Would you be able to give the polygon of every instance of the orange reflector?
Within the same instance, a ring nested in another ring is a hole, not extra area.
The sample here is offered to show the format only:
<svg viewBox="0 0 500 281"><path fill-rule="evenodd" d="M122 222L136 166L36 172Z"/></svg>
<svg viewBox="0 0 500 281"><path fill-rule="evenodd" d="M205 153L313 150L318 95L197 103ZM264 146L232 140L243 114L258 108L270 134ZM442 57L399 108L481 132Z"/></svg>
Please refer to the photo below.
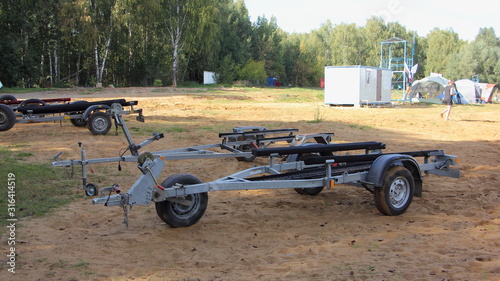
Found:
<svg viewBox="0 0 500 281"><path fill-rule="evenodd" d="M70 116L64 116L64 119L70 119Z"/></svg>
<svg viewBox="0 0 500 281"><path fill-rule="evenodd" d="M158 157L162 160L164 160L166 159L162 156Z"/></svg>
<svg viewBox="0 0 500 281"><path fill-rule="evenodd" d="M335 182L336 181L332 180L330 182L330 188L333 188L335 186Z"/></svg>
<svg viewBox="0 0 500 281"><path fill-rule="evenodd" d="M459 161L459 158L457 158L459 157L455 158L455 161L458 165Z"/></svg>

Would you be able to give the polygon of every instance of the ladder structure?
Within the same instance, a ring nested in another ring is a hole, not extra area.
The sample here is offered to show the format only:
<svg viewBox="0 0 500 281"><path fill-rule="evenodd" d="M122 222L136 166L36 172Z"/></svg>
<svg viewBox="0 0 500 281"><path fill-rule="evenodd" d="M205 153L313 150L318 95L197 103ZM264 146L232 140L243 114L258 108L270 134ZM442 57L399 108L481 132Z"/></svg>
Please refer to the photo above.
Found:
<svg viewBox="0 0 500 281"><path fill-rule="evenodd" d="M406 90L408 83L408 74L405 70L405 62L408 69L412 68L414 63L413 59L416 45L398 37L392 37L381 42L380 57L380 68L392 69L393 74L391 84L392 92L391 99L404 102L409 98ZM411 55L407 55L409 47L411 50Z"/></svg>

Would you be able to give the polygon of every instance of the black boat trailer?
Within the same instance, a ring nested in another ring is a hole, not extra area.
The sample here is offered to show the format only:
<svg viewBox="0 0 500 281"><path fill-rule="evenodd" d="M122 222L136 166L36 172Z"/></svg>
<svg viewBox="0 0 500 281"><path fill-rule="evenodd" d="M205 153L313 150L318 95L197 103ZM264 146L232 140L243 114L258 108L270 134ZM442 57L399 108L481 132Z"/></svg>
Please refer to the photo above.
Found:
<svg viewBox="0 0 500 281"><path fill-rule="evenodd" d="M112 125L112 121L111 116L116 113L120 115L138 113L137 121L143 121L142 109L133 109L139 103L136 101L127 101L124 99L106 100L93 102L83 101L77 101L69 102L69 99L29 99L24 101L10 100L3 100L0 104L0 131L6 131L10 129L17 123L35 123L68 120L75 126L80 127L87 127L92 134L101 135L108 133ZM124 110L124 107L130 107L130 110Z"/></svg>
<svg viewBox="0 0 500 281"><path fill-rule="evenodd" d="M182 173L170 176L160 183L159 177L165 165L165 160L174 159L195 159L197 154L190 150L172 153L173 150L162 152L137 152L143 146L161 137L154 134L151 138L131 149L133 155L114 159L108 157L110 161L136 161L141 174L127 192L122 193L117 184L102 189L100 197L94 198L93 203L108 206L121 206L124 211L124 222L128 227L128 209L136 205L149 205L154 202L158 216L171 227L185 227L193 225L201 219L208 205L208 192L234 190L277 189L293 188L299 194L314 196L320 193L324 188L330 189L339 184L349 184L360 186L373 193L376 207L384 215L394 216L404 213L410 205L414 196L421 197L423 174L432 174L458 178L461 172L448 166L458 165L458 157L446 154L441 150L433 150L392 153L381 153L386 146L381 142L331 143L303 143L297 146L268 148L256 148L248 152L234 151L218 155L202 150L194 150L203 158L208 155L218 157L236 157L249 157L249 153L256 157L269 157L270 165L258 166L209 182L204 183L194 175ZM68 162L54 162L53 166L84 165L97 162L102 163L106 159L85 160L82 149L82 161ZM422 163L417 162L416 158L423 158ZM357 151L362 153L351 154Z"/></svg>

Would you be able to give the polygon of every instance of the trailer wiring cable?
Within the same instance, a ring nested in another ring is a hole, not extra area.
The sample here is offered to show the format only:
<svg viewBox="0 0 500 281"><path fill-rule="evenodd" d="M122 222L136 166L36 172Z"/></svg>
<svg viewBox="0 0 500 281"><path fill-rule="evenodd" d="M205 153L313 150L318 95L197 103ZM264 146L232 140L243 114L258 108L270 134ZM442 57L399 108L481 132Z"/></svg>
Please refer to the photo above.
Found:
<svg viewBox="0 0 500 281"><path fill-rule="evenodd" d="M119 154L120 159L122 157L123 157L124 154L128 151L130 147L126 147L128 148L125 148L122 154L121 152L123 149L120 149ZM122 171L121 165L121 161L118 161L118 171Z"/></svg>

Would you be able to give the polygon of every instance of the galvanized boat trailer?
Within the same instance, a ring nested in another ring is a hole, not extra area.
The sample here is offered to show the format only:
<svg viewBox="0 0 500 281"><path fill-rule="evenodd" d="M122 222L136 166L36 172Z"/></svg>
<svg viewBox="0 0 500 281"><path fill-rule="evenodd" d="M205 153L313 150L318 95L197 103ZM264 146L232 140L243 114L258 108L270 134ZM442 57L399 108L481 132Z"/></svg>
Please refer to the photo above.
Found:
<svg viewBox="0 0 500 281"><path fill-rule="evenodd" d="M294 189L297 193L305 195L317 195L325 188L330 189L339 184L351 184L362 187L373 193L376 207L382 214L391 216L403 214L411 203L414 196L422 197L423 173L459 178L460 171L449 167L458 164L458 157L446 154L441 150L414 151L395 153L381 153L386 144L378 142L363 142L338 144L324 143L302 143L296 146L269 148L256 148L249 152L242 152L229 147L230 153L217 154L205 151L203 146L178 150L170 150L159 152L139 152L145 145L162 137L159 133L139 145L134 145L125 124L121 123L130 144L131 156L114 158L86 160L82 148L82 161L53 162L53 166L83 165L117 161L136 161L141 174L127 192L122 193L116 184L102 189L101 196L92 200L94 204L103 204L107 206L121 206L124 211L124 222L128 227L128 209L135 205L149 205L154 201L158 216L171 227L185 227L193 225L201 219L208 205L208 192L233 190L276 189ZM214 157L248 157L251 155L257 157L269 157L270 161L269 165L253 167L211 182L204 183L194 175L181 173L170 176L160 183L159 177L165 165L165 160L176 159L190 159ZM417 162L416 157L423 158L422 163ZM362 153L350 154L357 151L363 151ZM114 115L119 121L121 116Z"/></svg>
<svg viewBox="0 0 500 281"><path fill-rule="evenodd" d="M222 139L221 143L203 145L158 151L139 154L139 150L151 143L164 137L163 133L153 133L151 137L138 144L135 144L128 128L122 117L122 111L111 108L108 113L115 121L116 127L121 127L128 142L128 146L121 156L117 157L91 159L87 159L86 151L82 143L78 142L81 152L81 160L58 161L62 153L58 153L54 158L53 166L66 167L81 166L82 180L82 186L87 196L95 196L99 194L99 189L97 185L93 183L87 183L88 174L87 171L87 166L91 167L92 164L117 162L131 162L144 161L144 157L159 157L163 160L209 159L214 158L235 158L239 161L245 161L250 162L254 160L256 156L251 153L253 148L266 148L273 144L280 142L286 142L291 146L311 145L314 142L322 144L330 143L333 133L301 134L294 135L293 133L299 131L296 129L279 129L269 130L265 127L253 126L234 127L233 132L218 134ZM130 155L123 155L128 151L130 151Z"/></svg>

